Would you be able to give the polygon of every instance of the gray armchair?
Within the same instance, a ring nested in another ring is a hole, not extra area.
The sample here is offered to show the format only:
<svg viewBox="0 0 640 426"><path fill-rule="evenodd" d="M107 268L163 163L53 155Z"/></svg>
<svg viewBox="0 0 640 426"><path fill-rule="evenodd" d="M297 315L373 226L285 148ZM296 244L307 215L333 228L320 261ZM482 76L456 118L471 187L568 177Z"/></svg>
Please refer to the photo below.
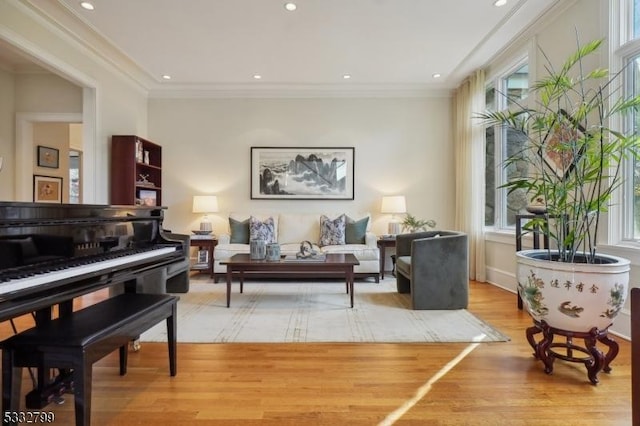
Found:
<svg viewBox="0 0 640 426"><path fill-rule="evenodd" d="M468 237L464 233L452 231L429 231L406 234L397 234L396 239L396 271L397 289L399 293L411 293L412 309L460 309L468 307Z"/></svg>

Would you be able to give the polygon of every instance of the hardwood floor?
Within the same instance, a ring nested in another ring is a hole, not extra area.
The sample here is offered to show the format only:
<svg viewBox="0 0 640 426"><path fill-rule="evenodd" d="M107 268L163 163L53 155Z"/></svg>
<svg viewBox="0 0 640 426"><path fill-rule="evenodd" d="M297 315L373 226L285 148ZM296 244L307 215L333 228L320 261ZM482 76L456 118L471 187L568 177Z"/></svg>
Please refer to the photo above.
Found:
<svg viewBox="0 0 640 426"><path fill-rule="evenodd" d="M620 352L612 365L611 374L600 372L600 385L591 385L583 365L556 360L553 376L545 374L541 362L534 359L524 331L531 323L527 313L517 310L515 295L490 285L472 282L470 310L511 337L510 342L471 344L178 344L178 376L169 378L166 345L161 343L144 343L140 351L130 353L128 375L118 376L118 358L115 352L94 365L92 425L176 425L180 424L247 425L374 425L378 424L417 425L631 425L630 342L614 336L620 345ZM73 424L73 396L67 395L65 404L48 406L44 409L55 412L55 424ZM0 324L0 338L11 335L8 323ZM19 320L19 330L29 327L30 318ZM23 394L32 386L25 372ZM94 295L80 302L89 304L104 295ZM356 282L356 286L376 284Z"/></svg>

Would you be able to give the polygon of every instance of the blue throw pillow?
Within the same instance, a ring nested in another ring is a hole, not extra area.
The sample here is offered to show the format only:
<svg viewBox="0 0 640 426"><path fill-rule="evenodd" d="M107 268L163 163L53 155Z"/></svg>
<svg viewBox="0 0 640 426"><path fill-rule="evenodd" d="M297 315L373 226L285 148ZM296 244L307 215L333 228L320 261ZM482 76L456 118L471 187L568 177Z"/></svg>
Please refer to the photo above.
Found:
<svg viewBox="0 0 640 426"><path fill-rule="evenodd" d="M357 221L354 220L348 216L346 218L345 236L345 240L346 244L365 244L365 237L369 219L369 217L365 217Z"/></svg>
<svg viewBox="0 0 640 426"><path fill-rule="evenodd" d="M249 244L249 219L244 221L240 221L230 218L229 217L230 235L230 243L241 244Z"/></svg>

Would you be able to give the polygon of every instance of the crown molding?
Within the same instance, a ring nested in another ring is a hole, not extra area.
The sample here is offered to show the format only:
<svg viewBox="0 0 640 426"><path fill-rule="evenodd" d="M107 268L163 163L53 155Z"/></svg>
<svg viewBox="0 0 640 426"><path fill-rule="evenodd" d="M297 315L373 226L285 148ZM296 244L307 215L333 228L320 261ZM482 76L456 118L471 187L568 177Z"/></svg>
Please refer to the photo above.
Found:
<svg viewBox="0 0 640 426"><path fill-rule="evenodd" d="M218 85L173 85L169 87L156 87L149 90L149 99L191 98L338 98L448 98L452 96L452 89L423 85L392 85L388 84L370 85L300 85L276 84L265 85L258 82L259 86L252 84Z"/></svg>
<svg viewBox="0 0 640 426"><path fill-rule="evenodd" d="M99 64L112 72L137 90L147 94L147 88L153 83L153 79L134 62L120 51L111 43L99 34L71 10L57 1L19 0L3 0L10 3L27 15L38 22L44 27L79 49L83 53L93 59ZM15 47L24 48L20 44Z"/></svg>

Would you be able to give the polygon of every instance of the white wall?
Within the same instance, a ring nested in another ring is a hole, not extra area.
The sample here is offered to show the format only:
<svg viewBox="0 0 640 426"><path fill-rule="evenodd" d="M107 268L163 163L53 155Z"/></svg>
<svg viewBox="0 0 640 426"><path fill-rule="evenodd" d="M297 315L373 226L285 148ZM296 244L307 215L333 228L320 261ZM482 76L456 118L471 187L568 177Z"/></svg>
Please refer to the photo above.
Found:
<svg viewBox="0 0 640 426"><path fill-rule="evenodd" d="M389 216L379 214L381 196L388 194L402 194L406 196L408 210L417 216L437 220L439 229L453 227L454 207L454 171L450 124L451 120L450 98L408 99L150 99L149 104L149 139L163 146L163 204L168 206L166 226L174 231L187 232L196 227L201 218L191 212L192 196L198 194L217 194L221 211L212 220L215 233L227 232L227 213L233 211L295 211L299 212L344 211L350 212L369 211L374 217L373 228L376 233L386 233ZM355 197L354 201L250 200L250 150L251 146L296 146L307 147L342 146L355 148Z"/></svg>
<svg viewBox="0 0 640 426"><path fill-rule="evenodd" d="M54 74L48 73L24 73L26 74L15 74L15 90L16 94L15 107L16 112L61 113L82 113L83 107L82 88Z"/></svg>
<svg viewBox="0 0 640 426"><path fill-rule="evenodd" d="M15 155L14 143L15 135L14 129L15 125L14 113L15 107L15 99L14 95L15 84L13 75L0 69L0 157L3 157L3 165L0 171L0 200L12 200L14 196L14 171L12 159Z"/></svg>
<svg viewBox="0 0 640 426"><path fill-rule="evenodd" d="M39 16L31 7L14 0L2 0L0 4L0 38L23 50L55 74L81 88L89 88L89 90L63 90L64 84L44 85L41 78L35 81L36 77L21 76L20 92L25 94L24 98L16 99L13 113L46 112L77 112L78 92L82 97L81 111L90 117L95 110L95 123L84 123L83 130L86 193L90 194L85 202L109 203L109 150L111 134L138 134L145 137L147 128L147 102L146 93L134 80L116 69L93 51L85 48L47 18ZM15 124L11 124L11 132L15 132ZM5 117L0 115L4 124Z"/></svg>

